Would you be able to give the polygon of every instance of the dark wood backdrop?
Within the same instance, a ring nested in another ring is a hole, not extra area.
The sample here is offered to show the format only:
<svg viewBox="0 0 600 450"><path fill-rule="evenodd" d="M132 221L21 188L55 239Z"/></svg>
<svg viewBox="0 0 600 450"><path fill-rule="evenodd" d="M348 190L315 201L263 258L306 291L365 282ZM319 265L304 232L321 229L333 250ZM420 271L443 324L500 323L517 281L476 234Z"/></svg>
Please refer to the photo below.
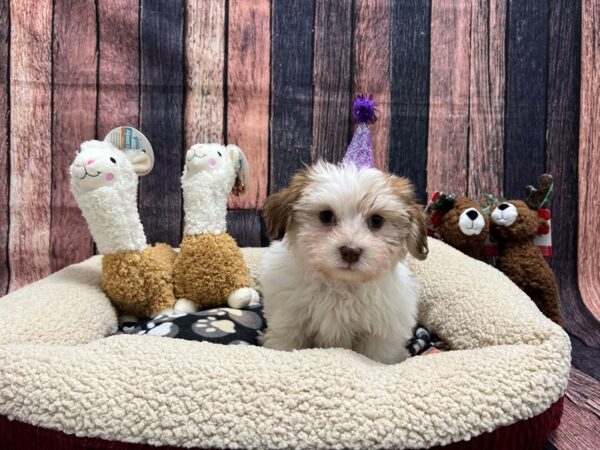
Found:
<svg viewBox="0 0 600 450"><path fill-rule="evenodd" d="M92 239L69 191L67 168L81 140L104 136L114 126L128 124L138 127L149 137L157 156L155 170L140 182L140 212L149 240L177 245L181 237L182 210L179 178L185 149L195 141L237 142L249 157L253 173L250 194L230 202L229 226L241 246L266 245L259 212L267 195L285 185L295 170L319 157L338 162L351 136L350 108L353 92L371 92L379 105L380 119L373 127L376 166L412 178L422 201L438 188L474 196L487 192L520 198L524 187L546 170L555 175L556 195L553 205L554 266L561 290L564 316L577 354L579 368L597 376L597 369L588 361L598 359L600 303L600 174L600 7L597 0L164 0L0 0L0 295L93 254Z"/></svg>

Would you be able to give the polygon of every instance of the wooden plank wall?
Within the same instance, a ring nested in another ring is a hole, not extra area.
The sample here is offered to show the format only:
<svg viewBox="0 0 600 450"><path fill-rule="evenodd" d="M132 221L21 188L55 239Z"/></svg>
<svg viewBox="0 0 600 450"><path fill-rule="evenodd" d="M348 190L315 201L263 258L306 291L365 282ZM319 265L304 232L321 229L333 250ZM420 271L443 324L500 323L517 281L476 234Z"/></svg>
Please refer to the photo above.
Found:
<svg viewBox="0 0 600 450"><path fill-rule="evenodd" d="M229 229L242 245L266 245L260 210L267 195L285 186L294 171L318 158L338 161L353 132L350 111L353 93L374 93L380 120L372 127L376 166L411 178L423 203L434 189L452 190L474 196L487 192L520 198L524 188L546 169L557 177L554 206L555 266L563 300L563 310L575 347L587 352L600 347L599 333L590 333L600 318L600 247L592 245L600 230L598 215L588 213L600 195L596 174L600 169L598 88L600 11L596 0L528 2L513 0L457 0L453 2L370 0L178 0L167 3L157 0L107 0L15 2L0 0L0 61L0 131L0 295L92 254L91 238L68 189L67 167L80 141L103 136L116 125L127 124L140 127L152 141L157 157L154 172L140 180L140 212L149 240L178 244L181 235L182 209L179 180L185 148L198 141L225 141L239 143L252 163L252 183L248 195L230 200Z"/></svg>

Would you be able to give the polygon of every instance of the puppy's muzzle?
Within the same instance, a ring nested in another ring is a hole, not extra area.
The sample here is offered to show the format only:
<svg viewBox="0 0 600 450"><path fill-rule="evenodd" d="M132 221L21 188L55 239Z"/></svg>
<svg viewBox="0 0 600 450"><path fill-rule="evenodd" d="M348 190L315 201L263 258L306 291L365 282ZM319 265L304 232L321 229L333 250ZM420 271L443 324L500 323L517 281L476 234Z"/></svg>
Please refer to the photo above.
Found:
<svg viewBox="0 0 600 450"><path fill-rule="evenodd" d="M362 249L361 248L346 246L342 246L339 250L343 260L350 264L355 263L359 260L362 253Z"/></svg>

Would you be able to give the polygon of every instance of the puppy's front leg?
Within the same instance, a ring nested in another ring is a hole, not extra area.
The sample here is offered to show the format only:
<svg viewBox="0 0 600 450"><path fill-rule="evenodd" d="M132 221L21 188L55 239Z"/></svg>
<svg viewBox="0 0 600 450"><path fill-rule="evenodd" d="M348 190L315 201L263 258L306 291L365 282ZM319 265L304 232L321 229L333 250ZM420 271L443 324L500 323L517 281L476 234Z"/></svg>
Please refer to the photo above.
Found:
<svg viewBox="0 0 600 450"><path fill-rule="evenodd" d="M356 351L376 361L387 364L393 364L398 363L408 358L410 355L405 346L409 339L405 341L394 336L385 338L380 336L371 335L366 337L360 342Z"/></svg>
<svg viewBox="0 0 600 450"><path fill-rule="evenodd" d="M288 328L267 328L266 334L259 339L264 347L277 350L288 351L310 347L307 337L299 328L293 327Z"/></svg>

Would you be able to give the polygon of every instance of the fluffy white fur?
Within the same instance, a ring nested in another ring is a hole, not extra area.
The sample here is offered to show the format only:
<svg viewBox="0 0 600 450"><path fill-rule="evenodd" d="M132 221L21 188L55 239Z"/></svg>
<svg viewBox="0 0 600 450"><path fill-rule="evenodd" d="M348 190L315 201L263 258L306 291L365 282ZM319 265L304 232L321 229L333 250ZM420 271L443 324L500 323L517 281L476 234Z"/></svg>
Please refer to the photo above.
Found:
<svg viewBox="0 0 600 450"><path fill-rule="evenodd" d="M125 153L115 148L111 143L100 141L87 141L81 144L81 148L70 168L71 182L71 190L82 213L87 222L100 254L111 254L144 249L146 245L146 237L139 216L137 206L137 194L138 176L136 172L147 168L148 158L146 154Z"/></svg>
<svg viewBox="0 0 600 450"><path fill-rule="evenodd" d="M377 361L395 364L408 356L405 346L416 323L419 288L403 260L409 250L422 260L426 252L425 230L421 208L414 203L411 187L406 181L391 177L376 169L358 169L352 165L344 167L325 163L319 163L308 170L299 185L298 179L285 191L274 196L265 207L266 220L287 220L286 237L280 242L274 242L263 257L261 277L268 328L263 340L265 346L273 349L288 350L315 347L338 347L352 349ZM340 250L344 246L360 249L362 253L356 262L345 262ZM320 211L332 211L335 217L334 224L322 224ZM284 202L291 202L289 216L279 214L279 218L273 219L273 211L282 211ZM368 219L374 215L383 216L383 225L375 230Z"/></svg>
<svg viewBox="0 0 600 450"><path fill-rule="evenodd" d="M181 182L184 200L185 220L184 233L190 235L205 233L213 233L217 234L226 232L227 198L234 185L239 164L237 147L217 144L196 144L189 149L186 154L186 162Z"/></svg>

